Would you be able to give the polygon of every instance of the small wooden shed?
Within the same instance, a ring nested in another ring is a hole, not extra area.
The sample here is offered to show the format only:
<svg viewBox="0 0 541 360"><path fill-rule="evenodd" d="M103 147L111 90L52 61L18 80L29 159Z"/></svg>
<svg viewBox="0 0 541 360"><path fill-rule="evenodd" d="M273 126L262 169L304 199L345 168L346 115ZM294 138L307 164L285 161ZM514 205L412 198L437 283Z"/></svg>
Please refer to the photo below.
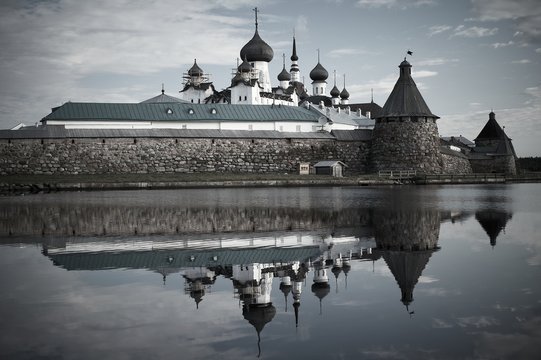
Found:
<svg viewBox="0 0 541 360"><path fill-rule="evenodd" d="M343 177L345 172L346 164L340 161L331 160L329 161L320 161L314 165L315 173L317 175L330 175L336 177Z"/></svg>

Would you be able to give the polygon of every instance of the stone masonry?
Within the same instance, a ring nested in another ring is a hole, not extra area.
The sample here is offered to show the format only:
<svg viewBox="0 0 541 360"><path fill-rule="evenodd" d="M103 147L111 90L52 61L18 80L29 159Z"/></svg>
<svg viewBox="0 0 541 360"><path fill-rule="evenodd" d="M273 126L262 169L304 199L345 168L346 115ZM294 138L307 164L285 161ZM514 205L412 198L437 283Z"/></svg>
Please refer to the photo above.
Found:
<svg viewBox="0 0 541 360"><path fill-rule="evenodd" d="M184 173L209 172L264 173L274 172L295 173L299 162L308 162L313 163L323 160L339 160L347 164L347 174L367 173L366 167L369 143L361 141L341 142L331 139L274 139L186 138L65 138L63 139L0 139L0 175L20 175L43 174L47 175L70 174Z"/></svg>

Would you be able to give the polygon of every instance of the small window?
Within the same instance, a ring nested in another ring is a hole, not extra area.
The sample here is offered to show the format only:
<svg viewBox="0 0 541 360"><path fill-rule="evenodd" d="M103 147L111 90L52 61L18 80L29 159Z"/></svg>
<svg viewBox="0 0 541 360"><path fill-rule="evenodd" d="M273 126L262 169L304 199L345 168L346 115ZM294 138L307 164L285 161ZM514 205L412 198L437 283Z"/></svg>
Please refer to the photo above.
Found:
<svg viewBox="0 0 541 360"><path fill-rule="evenodd" d="M318 94L318 89L317 86L315 89L315 93Z"/></svg>
<svg viewBox="0 0 541 360"><path fill-rule="evenodd" d="M202 100L198 99L198 103L202 102L200 101Z"/></svg>
<svg viewBox="0 0 541 360"><path fill-rule="evenodd" d="M194 110L193 109L189 109L188 112L190 114L194 114Z"/></svg>
<svg viewBox="0 0 541 360"><path fill-rule="evenodd" d="M301 132L301 125L296 125L296 130L297 132Z"/></svg>
<svg viewBox="0 0 541 360"><path fill-rule="evenodd" d="M244 98L245 102L247 100L247 96L245 96Z"/></svg>
<svg viewBox="0 0 541 360"><path fill-rule="evenodd" d="M192 100L192 105L193 103L193 98Z"/></svg>
<svg viewBox="0 0 541 360"><path fill-rule="evenodd" d="M218 111L214 108L212 108L211 111L212 114L216 114L217 112Z"/></svg>
<svg viewBox="0 0 541 360"><path fill-rule="evenodd" d="M249 130L253 130L253 125L251 124L249 124L248 127Z"/></svg>
<svg viewBox="0 0 541 360"><path fill-rule="evenodd" d="M242 96L239 96L239 101L242 101Z"/></svg>
<svg viewBox="0 0 541 360"><path fill-rule="evenodd" d="M182 129L187 129L187 125L186 124L182 124Z"/></svg>
<svg viewBox="0 0 541 360"><path fill-rule="evenodd" d="M173 110L171 108L167 108L166 113L169 114L173 114Z"/></svg>

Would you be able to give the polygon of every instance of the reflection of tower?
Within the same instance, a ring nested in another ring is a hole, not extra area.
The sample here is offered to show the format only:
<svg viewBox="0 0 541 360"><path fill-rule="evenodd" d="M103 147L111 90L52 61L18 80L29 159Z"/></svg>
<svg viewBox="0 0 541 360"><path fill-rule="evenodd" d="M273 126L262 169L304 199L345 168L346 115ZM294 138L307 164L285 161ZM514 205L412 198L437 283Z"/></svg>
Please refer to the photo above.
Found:
<svg viewBox="0 0 541 360"><path fill-rule="evenodd" d="M302 291L303 281L305 280L308 269L304 263L295 271L292 271L291 275L292 281L293 279L292 289L293 305L295 317L295 324L298 328L299 318L299 310Z"/></svg>
<svg viewBox="0 0 541 360"><path fill-rule="evenodd" d="M276 313L275 307L271 304L264 306L259 307L255 306L251 306L244 304L243 309L243 316L249 323L253 325L257 332L258 338L258 358L261 354L261 350L260 341L261 341L260 334L266 324L270 322L274 317Z"/></svg>
<svg viewBox="0 0 541 360"><path fill-rule="evenodd" d="M287 298L292 289L292 285L290 276L284 276L281 278L280 285L280 289L284 295L285 303L285 312L287 312Z"/></svg>
<svg viewBox="0 0 541 360"><path fill-rule="evenodd" d="M440 217L439 212L428 209L402 209L395 211L389 211L375 210L374 215L374 227L377 245L386 263L396 280L401 290L401 300L409 313L409 306L413 300L413 291L433 252L438 250L437 242L439 237Z"/></svg>
<svg viewBox="0 0 541 360"><path fill-rule="evenodd" d="M327 273L327 269L324 266L324 262L317 262L314 267L314 282L312 285L311 289L315 296L319 299L320 305L320 316L322 313L322 299L329 294L330 290L330 286L328 282L329 281Z"/></svg>
<svg viewBox="0 0 541 360"><path fill-rule="evenodd" d="M334 274L335 278L335 290L337 294L338 292L338 278L340 274L342 271L342 266L343 266L341 257L340 257L334 260L333 268L332 266L331 271Z"/></svg>
<svg viewBox="0 0 541 360"><path fill-rule="evenodd" d="M243 317L247 320L255 327L258 337L258 358L261 353L260 340L261 342L260 334L266 324L274 318L277 311L270 300L272 285L273 273L268 271L267 267L272 268L263 264L254 263L249 265L233 265L233 277L234 285L239 293L239 297L243 302Z"/></svg>
<svg viewBox="0 0 541 360"><path fill-rule="evenodd" d="M195 301L197 309L204 296L206 292L210 287L215 282L216 276L214 272L204 267L199 267L197 268L189 268L185 270L183 276L185 279L185 292L189 294L191 298Z"/></svg>
<svg viewBox="0 0 541 360"><path fill-rule="evenodd" d="M494 247L496 244L496 240L502 230L504 230L507 223L512 217L512 214L504 211L492 210L484 210L476 212L475 217L490 238L490 244Z"/></svg>

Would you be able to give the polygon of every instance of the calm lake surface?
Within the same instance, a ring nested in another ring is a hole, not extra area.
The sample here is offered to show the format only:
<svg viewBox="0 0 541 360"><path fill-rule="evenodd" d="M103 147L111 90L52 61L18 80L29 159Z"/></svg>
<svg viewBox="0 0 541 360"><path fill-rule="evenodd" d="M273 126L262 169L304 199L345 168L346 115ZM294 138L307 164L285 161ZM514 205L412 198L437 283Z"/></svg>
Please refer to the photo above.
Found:
<svg viewBox="0 0 541 360"><path fill-rule="evenodd" d="M59 193L0 197L0 359L275 359L537 359L541 350L541 184L515 184L511 185L467 186L212 189Z"/></svg>

